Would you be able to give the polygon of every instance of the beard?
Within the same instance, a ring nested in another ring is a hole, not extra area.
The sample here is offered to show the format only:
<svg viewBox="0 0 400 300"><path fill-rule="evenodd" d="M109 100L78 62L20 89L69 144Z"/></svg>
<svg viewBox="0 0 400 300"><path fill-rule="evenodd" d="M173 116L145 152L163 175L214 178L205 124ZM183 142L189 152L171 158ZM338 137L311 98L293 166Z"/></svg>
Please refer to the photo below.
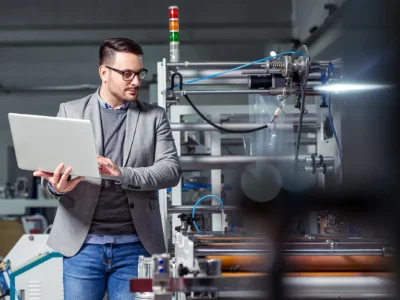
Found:
<svg viewBox="0 0 400 300"><path fill-rule="evenodd" d="M141 89L137 86L130 86L122 88L119 88L112 85L109 86L109 91L112 96L117 99L124 102L128 101L129 102L133 102L137 100L139 93L139 89Z"/></svg>

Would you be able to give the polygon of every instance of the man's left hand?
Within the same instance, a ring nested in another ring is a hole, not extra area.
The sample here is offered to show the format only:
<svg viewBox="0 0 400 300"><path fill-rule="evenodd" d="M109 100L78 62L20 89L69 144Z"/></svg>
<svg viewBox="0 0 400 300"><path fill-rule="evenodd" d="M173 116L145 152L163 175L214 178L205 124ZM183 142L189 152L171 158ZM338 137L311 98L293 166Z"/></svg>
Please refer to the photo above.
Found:
<svg viewBox="0 0 400 300"><path fill-rule="evenodd" d="M99 170L100 174L105 175L121 176L121 172L119 167L111 160L102 156L98 155L97 158L99 166Z"/></svg>

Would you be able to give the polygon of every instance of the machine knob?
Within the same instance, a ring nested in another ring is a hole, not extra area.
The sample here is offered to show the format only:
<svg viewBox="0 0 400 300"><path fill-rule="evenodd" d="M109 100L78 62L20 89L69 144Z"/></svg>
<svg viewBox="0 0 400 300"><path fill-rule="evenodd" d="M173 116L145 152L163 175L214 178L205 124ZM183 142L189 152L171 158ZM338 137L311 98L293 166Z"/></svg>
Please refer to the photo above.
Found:
<svg viewBox="0 0 400 300"><path fill-rule="evenodd" d="M178 276L181 277L185 276L185 275L189 274L189 270L186 266L185 268L181 263L178 267Z"/></svg>
<svg viewBox="0 0 400 300"><path fill-rule="evenodd" d="M178 215L178 218L182 221L187 221L188 219L188 215L186 214L182 214Z"/></svg>

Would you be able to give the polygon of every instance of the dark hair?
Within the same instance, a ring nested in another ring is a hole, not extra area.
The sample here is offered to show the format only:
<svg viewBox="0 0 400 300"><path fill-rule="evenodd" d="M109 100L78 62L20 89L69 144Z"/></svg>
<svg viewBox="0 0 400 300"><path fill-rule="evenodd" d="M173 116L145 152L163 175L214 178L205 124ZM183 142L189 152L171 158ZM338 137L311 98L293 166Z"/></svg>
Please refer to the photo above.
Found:
<svg viewBox="0 0 400 300"><path fill-rule="evenodd" d="M143 55L143 51L140 45L134 41L126 38L109 38L111 39L106 39L100 47L99 52L99 65L106 64L104 63L111 64L115 57L115 52L127 52L138 55Z"/></svg>

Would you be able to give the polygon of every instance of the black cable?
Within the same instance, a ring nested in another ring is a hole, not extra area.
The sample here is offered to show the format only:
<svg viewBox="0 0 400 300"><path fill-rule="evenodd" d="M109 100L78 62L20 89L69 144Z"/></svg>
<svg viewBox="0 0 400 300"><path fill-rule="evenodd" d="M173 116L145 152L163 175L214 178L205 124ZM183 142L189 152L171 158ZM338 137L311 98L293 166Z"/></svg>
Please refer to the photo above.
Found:
<svg viewBox="0 0 400 300"><path fill-rule="evenodd" d="M301 135L301 131L303 122L303 118L305 109L305 92L303 89L302 94L302 98L300 110L300 115L298 128L297 139L296 149L295 160L295 171L297 170L298 160L300 144Z"/></svg>
<svg viewBox="0 0 400 300"><path fill-rule="evenodd" d="M314 154L311 155L312 161L312 174L314 175L316 172L316 163Z"/></svg>
<svg viewBox="0 0 400 300"><path fill-rule="evenodd" d="M225 148L229 155L233 155L233 153L231 152L227 146L225 146Z"/></svg>
<svg viewBox="0 0 400 300"><path fill-rule="evenodd" d="M183 95L188 102L198 115L205 121L210 125L217 129L221 131L224 131L230 133L250 133L258 131L265 129L269 127L269 125L265 125L255 128L247 130L234 130L225 128L218 125L214 123L208 119L199 111L195 105L185 93L183 93ZM171 77L171 85L170 89L173 90L176 85L175 84L174 80L177 75L179 78L179 88L182 92L183 86L183 79L182 75L178 72L175 72ZM278 115L274 115L272 121L269 123L272 124L275 120L277 116ZM282 101L286 100L292 94L288 94L287 96L280 101ZM299 87L294 93L298 92L300 89Z"/></svg>
<svg viewBox="0 0 400 300"><path fill-rule="evenodd" d="M231 133L249 133L254 132L268 128L268 125L264 125L259 127L247 130L234 130L225 128L218 125L214 123L205 117L197 108L192 102L186 94L184 94L184 96L193 109L194 109L199 116L210 125L219 130Z"/></svg>
<svg viewBox="0 0 400 300"><path fill-rule="evenodd" d="M247 130L233 130L222 127L214 123L208 119L201 113L190 99L186 94L183 94L187 101L200 117L210 125L219 130L231 133L249 133L257 131L268 128L268 125L264 125L259 127ZM175 84L175 77L178 76L179 78L179 88L182 92L183 86L183 79L182 75L178 72L175 72L171 77L171 85L170 89L173 90L176 85Z"/></svg>

